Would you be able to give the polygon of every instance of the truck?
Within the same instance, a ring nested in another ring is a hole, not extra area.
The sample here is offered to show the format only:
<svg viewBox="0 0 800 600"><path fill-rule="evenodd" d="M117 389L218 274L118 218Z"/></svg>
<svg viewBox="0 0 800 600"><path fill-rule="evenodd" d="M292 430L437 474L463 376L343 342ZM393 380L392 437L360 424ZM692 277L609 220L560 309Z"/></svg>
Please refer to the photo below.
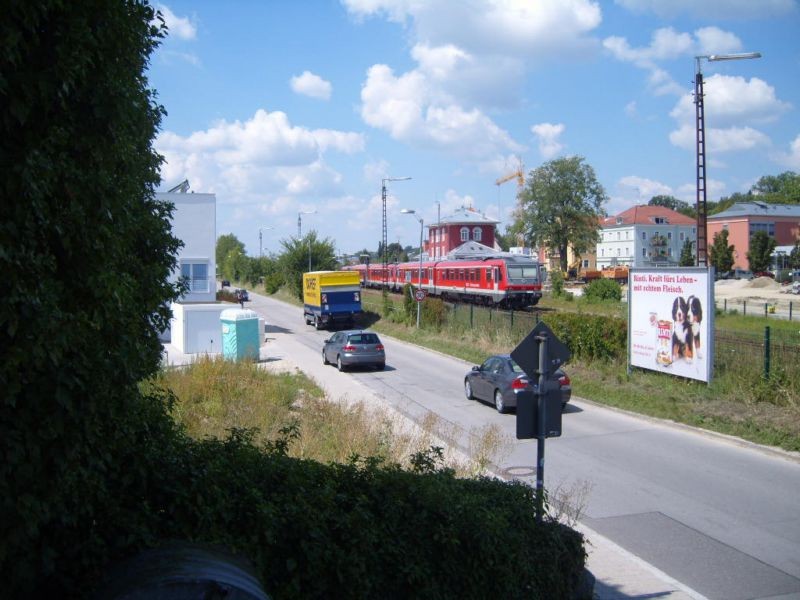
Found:
<svg viewBox="0 0 800 600"><path fill-rule="evenodd" d="M306 324L314 325L316 329L328 328L339 325L352 326L357 315L362 312L361 300L360 277L359 273L355 271L316 271L303 273L303 289L304 317Z"/></svg>

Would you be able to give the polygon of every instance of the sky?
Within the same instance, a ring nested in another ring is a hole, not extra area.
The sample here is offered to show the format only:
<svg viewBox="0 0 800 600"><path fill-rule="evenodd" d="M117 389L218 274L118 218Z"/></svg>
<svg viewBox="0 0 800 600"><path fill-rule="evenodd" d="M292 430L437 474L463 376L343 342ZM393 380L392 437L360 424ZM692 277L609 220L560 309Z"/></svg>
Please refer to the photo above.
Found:
<svg viewBox="0 0 800 600"><path fill-rule="evenodd" d="M524 165L525 173L559 157L579 155L592 167L609 198L603 209L611 216L662 193L695 204L696 183L694 80L698 56L760 51L760 60L700 61L705 84L706 168L708 201L748 190L762 176L800 169L800 0L366 0L178 1L153 5L160 10L170 31L152 57L147 79L167 113L153 146L164 156L161 192L188 180L193 191L217 195L217 235L235 234L251 256L282 252L281 241L298 236L298 213L303 212L302 236L313 230L343 254L377 249L382 237L382 180L410 176L411 180L387 182L387 240L411 247L419 244L420 222L400 210L411 209L428 225L466 205L500 222L501 232L510 224L517 191L515 179L498 186L494 181Z"/></svg>

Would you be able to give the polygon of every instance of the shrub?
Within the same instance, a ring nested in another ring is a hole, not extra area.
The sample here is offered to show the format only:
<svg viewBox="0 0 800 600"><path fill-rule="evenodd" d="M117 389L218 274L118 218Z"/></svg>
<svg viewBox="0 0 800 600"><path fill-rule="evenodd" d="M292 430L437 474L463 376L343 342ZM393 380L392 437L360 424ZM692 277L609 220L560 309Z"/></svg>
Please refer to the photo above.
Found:
<svg viewBox="0 0 800 600"><path fill-rule="evenodd" d="M627 353L627 325L626 320L614 317L565 312L549 315L545 320L559 339L566 344L575 358L590 360L625 360Z"/></svg>
<svg viewBox="0 0 800 600"><path fill-rule="evenodd" d="M564 277L561 271L556 269L550 273L550 277L552 293L554 297L561 297L564 292Z"/></svg>
<svg viewBox="0 0 800 600"><path fill-rule="evenodd" d="M592 281L584 288L583 295L588 302L596 302L610 300L619 302L621 299L621 288L619 284L612 279L600 278Z"/></svg>
<svg viewBox="0 0 800 600"><path fill-rule="evenodd" d="M446 305L440 298L426 297L421 307L422 313L422 321L426 327L430 327L436 329L441 329L447 321L448 315L448 310Z"/></svg>
<svg viewBox="0 0 800 600"><path fill-rule="evenodd" d="M414 298L414 292L415 288L410 284L406 283L403 287L403 312L407 322L411 322L416 316L416 302Z"/></svg>

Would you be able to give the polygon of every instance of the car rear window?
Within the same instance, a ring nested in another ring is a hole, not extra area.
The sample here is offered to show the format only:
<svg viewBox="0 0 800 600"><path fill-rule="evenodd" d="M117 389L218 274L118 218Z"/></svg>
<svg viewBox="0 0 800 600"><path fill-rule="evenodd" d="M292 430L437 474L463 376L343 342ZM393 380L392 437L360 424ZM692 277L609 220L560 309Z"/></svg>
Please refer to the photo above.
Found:
<svg viewBox="0 0 800 600"><path fill-rule="evenodd" d="M364 334L358 334L349 336L349 342L355 344L378 344L379 342L378 335L370 333Z"/></svg>
<svg viewBox="0 0 800 600"><path fill-rule="evenodd" d="M523 373L523 372L522 368L513 360L509 362L511 362L512 370L515 373Z"/></svg>

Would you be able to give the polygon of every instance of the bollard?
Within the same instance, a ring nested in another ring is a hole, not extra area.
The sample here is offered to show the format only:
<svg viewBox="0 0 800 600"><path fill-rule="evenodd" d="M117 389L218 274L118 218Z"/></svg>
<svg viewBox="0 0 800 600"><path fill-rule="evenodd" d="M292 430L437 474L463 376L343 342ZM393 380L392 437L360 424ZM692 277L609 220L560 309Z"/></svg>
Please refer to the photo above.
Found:
<svg viewBox="0 0 800 600"><path fill-rule="evenodd" d="M766 325L765 330L765 339L764 343L765 347L764 356L764 378L769 380L770 366L770 327Z"/></svg>

